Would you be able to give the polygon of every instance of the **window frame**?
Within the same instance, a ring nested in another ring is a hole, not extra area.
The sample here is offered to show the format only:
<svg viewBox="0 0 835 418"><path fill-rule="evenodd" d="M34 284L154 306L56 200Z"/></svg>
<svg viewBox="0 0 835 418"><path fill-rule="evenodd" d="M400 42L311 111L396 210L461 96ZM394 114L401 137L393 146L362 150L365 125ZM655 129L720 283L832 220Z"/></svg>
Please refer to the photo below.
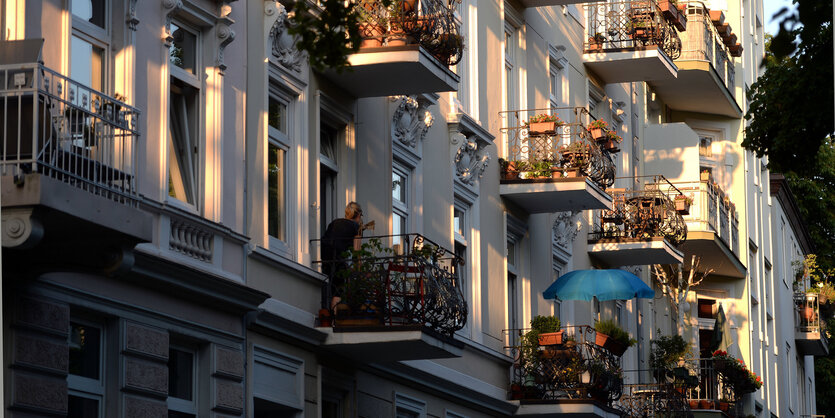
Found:
<svg viewBox="0 0 835 418"><path fill-rule="evenodd" d="M401 409L405 411L405 412L416 413L419 418L426 418L427 414L427 406L426 402L421 400L401 393L395 392L394 395L394 406L393 410L395 418L397 418Z"/></svg>
<svg viewBox="0 0 835 418"><path fill-rule="evenodd" d="M267 247L271 251L290 257L292 252L292 241L288 234L290 230L289 218L292 209L288 201L290 183L288 175L293 157L292 152L294 139L292 135L295 131L295 110L296 100L290 93L276 87L271 87L267 99L267 112L269 112L269 105L270 99L274 99L285 106L285 118L286 124L283 132L269 124L268 117L265 121L267 130L267 140L265 164L265 170L266 180L264 184L266 209L265 213L266 219L265 231ZM282 199L283 205L283 215L280 221L283 233L284 239L271 235L269 221L269 169L268 165L270 146L274 146L282 150L284 157L282 163L284 174L282 178L283 182L282 192L284 195Z"/></svg>
<svg viewBox="0 0 835 418"><path fill-rule="evenodd" d="M99 338L98 379L94 379L74 374L68 372L67 379L68 398L71 396L88 399L93 399L98 401L98 416L103 418L104 414L107 388L105 383L106 347L106 325L100 322L93 321L82 318L71 316L70 321L70 328L68 338L68 344L71 343L73 323L92 328L97 328L99 331Z"/></svg>
<svg viewBox="0 0 835 418"><path fill-rule="evenodd" d="M411 195L413 187L412 183L413 175L412 177L413 170L401 161L397 159L393 159L392 166L392 178L395 173L401 177L403 183L399 186L403 189L403 194L405 201L394 198L393 189L391 194L392 206L391 229L393 235L395 235L395 220L396 216L400 216L403 220L403 226L404 230L399 233L404 234L408 234L411 228L411 211L412 197ZM394 241L398 240L395 236Z"/></svg>
<svg viewBox="0 0 835 418"><path fill-rule="evenodd" d="M87 42L103 50L102 59L102 66L101 71L102 75L101 86L97 90L104 92L109 92L111 85L111 78L108 76L112 70L110 46L112 43L112 22L113 4L109 1L104 1L105 8L104 15L104 21L105 27L103 28L84 20L72 12L72 0L68 0L66 9L70 17L70 23L71 27L68 45L69 56L67 72L71 78L73 77L71 69L72 55L72 38L77 37L83 41ZM86 86L92 89L94 86ZM82 96L78 93L77 97Z"/></svg>
<svg viewBox="0 0 835 418"><path fill-rule="evenodd" d="M198 417L199 383L198 377L199 363L199 350L181 345L173 344L169 344L169 359L170 357L170 352L174 350L192 354L192 368L191 366L192 381L191 394L192 400L188 400L181 398L172 397L170 395L166 397L166 404L169 411L173 411L185 414L189 414L195 417Z"/></svg>

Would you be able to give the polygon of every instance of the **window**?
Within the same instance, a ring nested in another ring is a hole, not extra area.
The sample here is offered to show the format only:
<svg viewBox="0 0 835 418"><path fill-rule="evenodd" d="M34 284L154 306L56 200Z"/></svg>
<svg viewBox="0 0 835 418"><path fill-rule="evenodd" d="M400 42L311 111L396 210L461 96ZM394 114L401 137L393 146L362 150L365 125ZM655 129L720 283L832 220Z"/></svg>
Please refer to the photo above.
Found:
<svg viewBox="0 0 835 418"><path fill-rule="evenodd" d="M104 91L106 86L105 74L107 74L107 53L110 42L108 23L108 3L104 0L70 0L70 10L72 17L72 33L70 41L70 77L74 80L95 90ZM84 93L77 92L75 100L80 100Z"/></svg>
<svg viewBox="0 0 835 418"><path fill-rule="evenodd" d="M408 226L410 202L409 195L410 195L409 172L403 165L396 161L393 163L392 176L392 235L399 235L406 234L410 231ZM394 245L402 245L402 237L396 237L392 240Z"/></svg>
<svg viewBox="0 0 835 418"><path fill-rule="evenodd" d="M267 185L268 189L267 198L267 223L270 249L288 253L289 251L287 232L288 224L287 186L288 182L287 174L288 154L291 144L290 136L291 104L289 98L276 92L271 92L268 101L268 108L267 119L268 123L267 170Z"/></svg>
<svg viewBox="0 0 835 418"><path fill-rule="evenodd" d="M174 39L169 49L170 90L169 95L168 164L168 195L195 208L198 204L199 194L200 162L200 91L201 83L198 60L199 42L199 33L177 22L171 22L171 32Z"/></svg>
<svg viewBox="0 0 835 418"><path fill-rule="evenodd" d="M319 201L320 209L320 230L323 234L329 222L338 217L337 204L337 183L338 167L337 148L339 131L334 127L324 123L320 127L319 169L320 183Z"/></svg>
<svg viewBox="0 0 835 418"><path fill-rule="evenodd" d="M699 155L702 157L713 157L712 150L712 146L713 138L708 136L703 136L699 135Z"/></svg>
<svg viewBox="0 0 835 418"><path fill-rule="evenodd" d="M518 285L516 259L516 255L517 251L515 242L511 241L507 241L507 252L506 256L507 264L507 315L508 321L507 328L510 330L508 338L508 345L514 347L519 345L519 331L521 327L519 323L518 292Z"/></svg>
<svg viewBox="0 0 835 418"><path fill-rule="evenodd" d="M395 418L426 418L426 403L423 401L400 394L395 394Z"/></svg>
<svg viewBox="0 0 835 418"><path fill-rule="evenodd" d="M304 401L304 379L303 374L304 362L300 359L292 357L255 346L253 350L252 391L254 418L297 418L302 416Z"/></svg>
<svg viewBox="0 0 835 418"><path fill-rule="evenodd" d="M505 23L505 37L504 41L505 53L505 110L517 110L519 101L517 88L518 82L516 75L518 71L517 69L518 35L518 28L509 23ZM508 127L519 126L519 121L514 119L516 118L516 113L508 113L508 119L506 122Z"/></svg>
<svg viewBox="0 0 835 418"><path fill-rule="evenodd" d="M104 360L103 342L104 342L103 328L97 325L74 319L70 321L69 340L69 374L67 378L68 388L68 417L76 418L103 417L104 395L103 368Z"/></svg>
<svg viewBox="0 0 835 418"><path fill-rule="evenodd" d="M460 201L456 198L453 209L453 230L454 244L453 253L462 261L455 265L454 270L456 285L460 288L465 300L468 300L468 307L472 307L472 302L470 299L470 278L468 273L468 269L471 264L468 254L469 238L470 237L469 210L470 206L464 202ZM467 323L464 329L460 330L462 334L469 335L469 323Z"/></svg>
<svg viewBox="0 0 835 418"><path fill-rule="evenodd" d="M195 352L190 350L174 347L169 350L168 372L169 370L168 399L169 418L178 418L195 417L197 412L196 387L196 363L197 357Z"/></svg>

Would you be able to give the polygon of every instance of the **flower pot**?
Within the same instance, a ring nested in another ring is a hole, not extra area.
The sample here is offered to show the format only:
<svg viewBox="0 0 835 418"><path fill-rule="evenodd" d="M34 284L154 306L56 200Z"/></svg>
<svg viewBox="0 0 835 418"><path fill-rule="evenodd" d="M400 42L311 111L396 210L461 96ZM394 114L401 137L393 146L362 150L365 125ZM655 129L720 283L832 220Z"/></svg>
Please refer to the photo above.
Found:
<svg viewBox="0 0 835 418"><path fill-rule="evenodd" d="M598 52L603 50L602 45L603 45L602 41L596 40L595 38L591 37L590 37L588 41L589 46L588 47L588 51L591 52Z"/></svg>
<svg viewBox="0 0 835 418"><path fill-rule="evenodd" d="M519 179L519 171L517 170L508 170L502 172L502 180L515 180Z"/></svg>
<svg viewBox="0 0 835 418"><path fill-rule="evenodd" d="M698 400L691 399L689 402L690 409L698 409L699 403L699 401Z"/></svg>
<svg viewBox="0 0 835 418"><path fill-rule="evenodd" d="M700 400L699 403L699 409L713 409L713 406L711 401L707 400Z"/></svg>
<svg viewBox="0 0 835 418"><path fill-rule="evenodd" d="M675 203L676 209L680 214L685 215L689 215L689 208L690 206L688 202L684 199L675 199Z"/></svg>
<svg viewBox="0 0 835 418"><path fill-rule="evenodd" d="M551 178L554 179L558 179L562 177L563 175L563 173L561 169L556 167L552 167L551 172Z"/></svg>
<svg viewBox="0 0 835 418"><path fill-rule="evenodd" d="M591 136L594 140L599 141L600 141L605 138L606 134L606 131L602 128L591 128L590 131Z"/></svg>
<svg viewBox="0 0 835 418"><path fill-rule="evenodd" d="M385 28L382 26L377 24L363 23L358 24L360 36L363 38L360 46L361 48L378 47L383 46L383 36L385 32Z"/></svg>
<svg viewBox="0 0 835 418"><path fill-rule="evenodd" d="M807 324L813 320L814 316L814 309L811 307L806 306L801 309L800 310L800 316L803 321Z"/></svg>
<svg viewBox="0 0 835 418"><path fill-rule="evenodd" d="M319 310L318 314L319 324L320 327L331 327L333 323L332 324L332 319L333 319L331 315L330 310L324 308Z"/></svg>
<svg viewBox="0 0 835 418"><path fill-rule="evenodd" d="M723 373L727 370L728 366L728 361L724 359L715 359L713 363L714 369L715 371L719 373Z"/></svg>
<svg viewBox="0 0 835 418"><path fill-rule="evenodd" d="M603 149L610 153L616 153L620 152L619 146L618 142L612 139L606 139L604 143Z"/></svg>
<svg viewBox="0 0 835 418"><path fill-rule="evenodd" d="M563 331L557 331L559 332L544 333L540 334L538 338L538 342L540 346L549 346L562 344L563 336Z"/></svg>
<svg viewBox="0 0 835 418"><path fill-rule="evenodd" d="M730 403L728 402L719 401L719 409L723 412L728 412L730 408Z"/></svg>
<svg viewBox="0 0 835 418"><path fill-rule="evenodd" d="M529 123L529 127L528 129L529 135L535 136L542 135L554 135L556 132L556 122L535 122Z"/></svg>
<svg viewBox="0 0 835 418"><path fill-rule="evenodd" d="M523 398L524 390L522 385L518 384L512 384L511 387L511 399L516 400L524 399Z"/></svg>
<svg viewBox="0 0 835 418"><path fill-rule="evenodd" d="M596 337L595 341L596 345L600 346L609 351L614 355L618 357L622 356L628 347L615 340L609 336L596 331Z"/></svg>
<svg viewBox="0 0 835 418"><path fill-rule="evenodd" d="M580 174L580 170L575 168L576 169L567 169L564 171L565 175L565 177L572 178L576 178L581 177Z"/></svg>
<svg viewBox="0 0 835 418"><path fill-rule="evenodd" d="M703 173L700 173L700 181L709 181L710 179L710 173L705 172L701 172Z"/></svg>

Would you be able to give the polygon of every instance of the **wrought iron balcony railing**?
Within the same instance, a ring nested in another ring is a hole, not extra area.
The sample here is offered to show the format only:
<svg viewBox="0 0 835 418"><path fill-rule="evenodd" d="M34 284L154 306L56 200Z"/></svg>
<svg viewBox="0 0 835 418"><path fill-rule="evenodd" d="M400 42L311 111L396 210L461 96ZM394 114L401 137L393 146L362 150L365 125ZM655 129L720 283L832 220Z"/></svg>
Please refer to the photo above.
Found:
<svg viewBox="0 0 835 418"><path fill-rule="evenodd" d="M652 370L634 370L622 372L626 382L623 386L623 395L612 405L621 411L623 415L629 417L653 417L686 418L692 417L692 413L684 394L685 388L681 383L665 377L659 378L657 372Z"/></svg>
<svg viewBox="0 0 835 418"><path fill-rule="evenodd" d="M596 344L596 331L587 325L586 326L564 327L558 340L549 340L547 344L526 341L524 335L527 330L508 330L522 338L521 346L511 347L512 356L515 360L512 370L510 399L545 400L572 399L577 400L593 400L610 403L620 397L623 384L621 372L621 359L603 346Z"/></svg>
<svg viewBox="0 0 835 418"><path fill-rule="evenodd" d="M682 194L693 201L684 217L688 230L695 231L707 231L714 232L727 247L739 257L739 234L738 230L739 220L735 206L724 191L709 180L694 182L676 182L673 187L667 188L662 187L672 199L677 195Z"/></svg>
<svg viewBox="0 0 835 418"><path fill-rule="evenodd" d="M567 108L514 110L499 112L506 125L501 131L506 135L507 153L506 160L517 165L519 179L524 180L570 176L578 176L587 177L604 189L612 185L614 181L615 167L610 152L604 149L601 144L593 140L587 128L589 121L593 119L584 107L573 108ZM536 115L557 116L558 122L543 130L537 130L528 121Z"/></svg>
<svg viewBox="0 0 835 418"><path fill-rule="evenodd" d="M453 4L454 0L396 0L389 6L378 0L362 0L357 2L356 6L360 14L360 34L363 39L362 48L418 44L424 48L439 61L449 66L457 64L463 56L464 40L460 33L460 22L455 18Z"/></svg>
<svg viewBox="0 0 835 418"><path fill-rule="evenodd" d="M0 151L0 174L15 175L37 172L98 195L134 206L138 203L136 178L139 111L114 98L81 84L37 63L18 65L0 65L0 137L2 144Z"/></svg>
<svg viewBox="0 0 835 418"><path fill-rule="evenodd" d="M327 248L349 247L344 253L324 257L314 263L320 265L335 289L335 295L342 299L335 309L334 326L360 325L364 326L391 327L415 325L425 327L449 336L466 325L468 310L458 270L461 259L448 250L418 234L358 237L351 242L312 240L312 245L321 247L323 255L328 253Z"/></svg>
<svg viewBox="0 0 835 418"><path fill-rule="evenodd" d="M730 56L730 52L711 20L709 10L702 2L692 1L687 3L687 10L688 30L681 35L683 45L680 60L696 60L709 62L716 73L728 89L734 89L734 67Z"/></svg>
<svg viewBox="0 0 835 418"><path fill-rule="evenodd" d="M682 44L678 31L674 25L665 15L656 0L635 0L631 1L590 3L585 6L588 19L587 31L588 37L584 47L586 53L606 51L638 50L650 47L658 47L671 59L677 59L681 54Z"/></svg>
<svg viewBox="0 0 835 418"><path fill-rule="evenodd" d="M603 210L598 223L590 235L590 241L596 241L604 239L648 239L656 237L663 237L673 245L678 246L686 240L687 234L687 226L682 216L676 209L675 204L670 197L670 190L677 189L662 176L657 176L641 190L609 189L608 193L613 196L613 210Z"/></svg>
<svg viewBox="0 0 835 418"><path fill-rule="evenodd" d="M686 392L686 396L691 409L705 409L720 410L730 416L737 416L743 411L739 407L737 397L733 390L733 386L715 369L713 357L691 360L686 362L687 369L693 372L698 376L699 382L697 386L688 388Z"/></svg>

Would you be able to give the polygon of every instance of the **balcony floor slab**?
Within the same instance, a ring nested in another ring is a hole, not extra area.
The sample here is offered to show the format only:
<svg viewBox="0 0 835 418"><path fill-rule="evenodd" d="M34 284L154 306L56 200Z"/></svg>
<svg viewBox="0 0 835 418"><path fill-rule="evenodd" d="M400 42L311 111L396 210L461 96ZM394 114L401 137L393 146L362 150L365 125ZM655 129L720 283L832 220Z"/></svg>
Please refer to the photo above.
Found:
<svg viewBox="0 0 835 418"><path fill-rule="evenodd" d="M634 239L603 239L596 241L590 241L588 247L588 254L602 261L611 267L634 265L665 264L677 264L682 262L683 258L682 252L672 246L669 242L662 238L653 238L652 240Z"/></svg>
<svg viewBox="0 0 835 418"><path fill-rule="evenodd" d="M735 118L742 117L742 111L732 93L726 86L709 62L693 60L678 60L674 62L678 68L677 78L656 80L650 83L666 105L676 110L720 115Z"/></svg>
<svg viewBox="0 0 835 418"><path fill-rule="evenodd" d="M607 84L640 81L667 80L674 80L677 75L678 68L669 57L656 46L651 47L619 50L606 50L599 52L584 52L583 57L584 64Z"/></svg>
<svg viewBox="0 0 835 418"><path fill-rule="evenodd" d="M829 354L828 345L827 341L822 337L820 332L806 332L796 331L795 336L796 344L799 352L805 355L820 356L825 356Z"/></svg>
<svg viewBox="0 0 835 418"><path fill-rule="evenodd" d="M520 405L515 416L520 416L534 418L618 418L622 416L620 412L603 404L588 400L560 400L556 401L512 401Z"/></svg>
<svg viewBox="0 0 835 418"><path fill-rule="evenodd" d="M522 5L527 8L534 7L540 7L559 6L575 4L579 4L604 1L605 0L521 0Z"/></svg>
<svg viewBox="0 0 835 418"><path fill-rule="evenodd" d="M464 344L451 338L428 331L418 326L406 326L404 327L343 327L327 328L321 327L316 329L327 334L324 344L327 348L342 355L364 362L378 362L461 357L463 350Z"/></svg>
<svg viewBox="0 0 835 418"><path fill-rule="evenodd" d="M351 66L341 72L327 71L325 76L358 98L456 91L458 87L459 77L418 45L406 45L408 46L365 48L347 58Z"/></svg>
<svg viewBox="0 0 835 418"><path fill-rule="evenodd" d="M571 178L532 180L505 180L500 186L500 195L518 205L529 213L549 213L565 211L575 211L593 209L612 209L612 197L587 178Z"/></svg>
<svg viewBox="0 0 835 418"><path fill-rule="evenodd" d="M689 270L690 260L694 254L701 257L701 266L708 266L715 271L710 276L721 276L736 279L744 279L746 276L746 268L737 257L717 235L714 231L699 231L689 230L686 241L682 244L681 248L684 254L685 263L684 268Z"/></svg>

